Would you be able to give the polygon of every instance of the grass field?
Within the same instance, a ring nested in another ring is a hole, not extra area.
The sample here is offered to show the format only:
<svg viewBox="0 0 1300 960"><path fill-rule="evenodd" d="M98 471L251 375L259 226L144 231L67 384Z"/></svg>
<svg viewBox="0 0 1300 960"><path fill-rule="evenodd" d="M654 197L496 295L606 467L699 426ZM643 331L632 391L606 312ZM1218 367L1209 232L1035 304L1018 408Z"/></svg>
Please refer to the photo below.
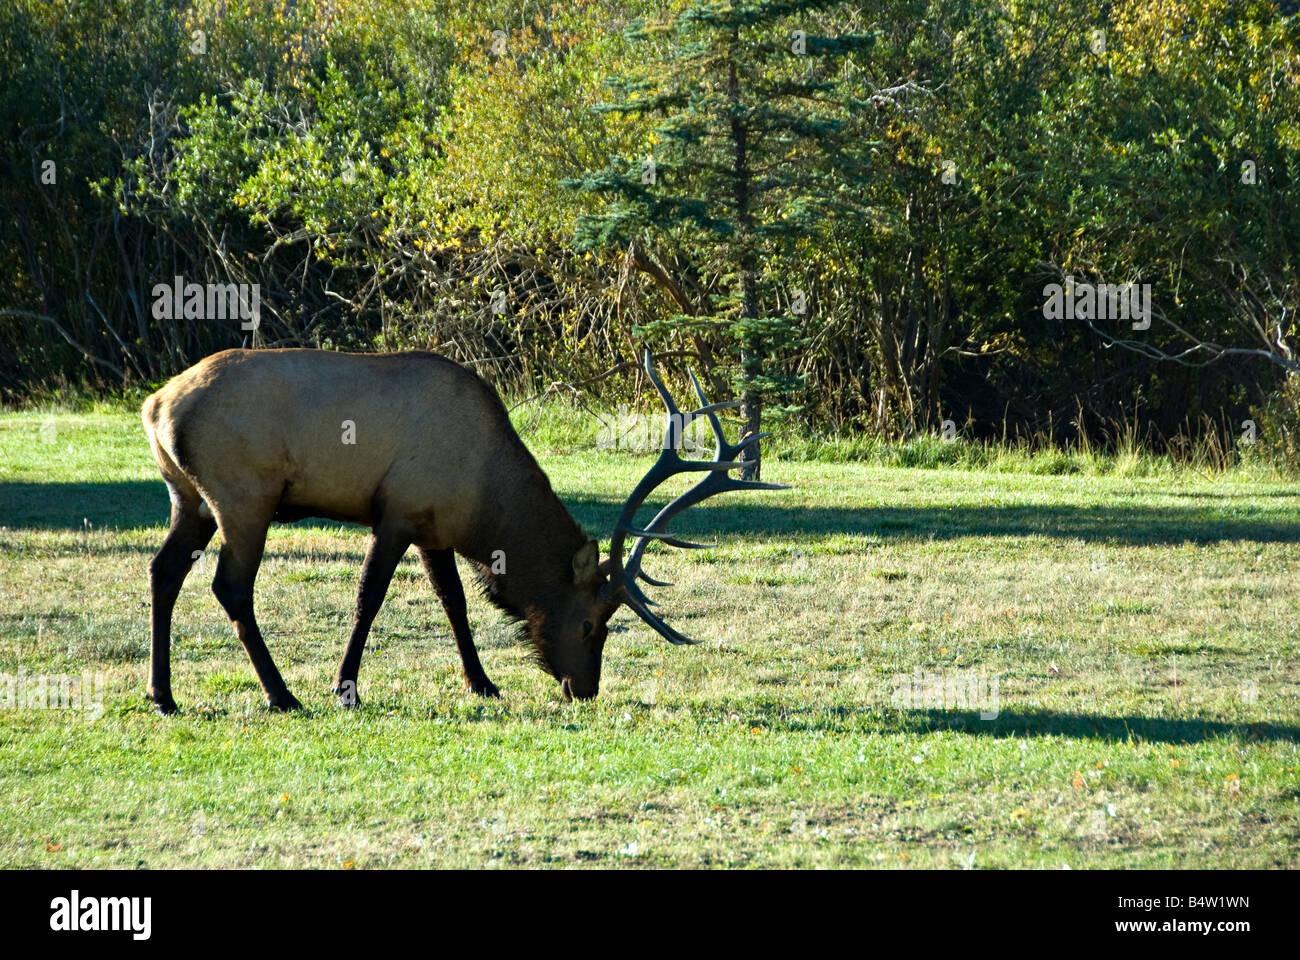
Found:
<svg viewBox="0 0 1300 960"><path fill-rule="evenodd" d="M764 478L793 484L791 491L730 496L682 517L678 528L719 546L691 553L653 548L645 569L678 585L654 590L672 624L707 643L673 649L626 611L613 620L599 700L565 705L552 681L529 664L501 615L475 596L469 611L485 666L505 697L486 703L464 692L447 621L412 552L400 567L362 663L360 710L342 711L328 691L349 627L366 532L315 522L273 528L258 584L258 617L287 683L307 708L294 716L269 713L243 651L208 588L216 553L187 581L175 614L174 690L183 714L164 719L147 708L148 562L163 538L168 502L133 409L102 407L89 411L0 414L0 673L103 675L102 710L0 709L0 867L453 867L476 866L1300 867L1300 487L1245 470L1212 477L1192 471L1035 472L1035 459L999 470L929 469L772 459ZM648 459L592 450L546 422L525 437L580 524L604 535ZM947 708L898 694L919 673L996 692L995 699Z"/></svg>

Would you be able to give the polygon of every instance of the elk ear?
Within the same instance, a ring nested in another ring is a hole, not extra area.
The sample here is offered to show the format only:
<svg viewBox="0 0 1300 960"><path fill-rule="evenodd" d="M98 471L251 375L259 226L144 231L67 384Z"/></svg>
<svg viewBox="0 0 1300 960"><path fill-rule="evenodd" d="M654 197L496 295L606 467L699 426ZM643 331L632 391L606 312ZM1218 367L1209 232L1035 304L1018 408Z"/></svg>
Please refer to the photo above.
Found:
<svg viewBox="0 0 1300 960"><path fill-rule="evenodd" d="M589 539L575 554L572 561L574 580L575 584L591 583L596 579L598 572L599 550L597 542Z"/></svg>

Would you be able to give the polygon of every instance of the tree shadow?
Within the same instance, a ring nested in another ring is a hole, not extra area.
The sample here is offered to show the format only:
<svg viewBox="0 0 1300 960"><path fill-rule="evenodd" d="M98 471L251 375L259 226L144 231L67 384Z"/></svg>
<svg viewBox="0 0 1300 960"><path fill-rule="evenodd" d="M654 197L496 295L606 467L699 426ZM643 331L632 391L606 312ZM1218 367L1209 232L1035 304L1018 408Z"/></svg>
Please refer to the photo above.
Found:
<svg viewBox="0 0 1300 960"><path fill-rule="evenodd" d="M862 732L864 724L881 732L924 734L947 730L978 736L1009 739L1054 738L1116 742L1145 742L1171 744L1197 744L1218 739L1241 739L1249 741L1296 742L1300 737L1300 727L1263 722L1249 723L1189 718L1179 719L1056 712L1048 710L1001 710L986 720L978 710L909 709L804 705L769 703L756 707L746 705L746 720L786 729L812 729L849 735Z"/></svg>
<svg viewBox="0 0 1300 960"><path fill-rule="evenodd" d="M675 517L672 530L707 538L710 533L726 533L754 539L819 536L854 535L897 541L923 541L981 537L1044 537L1130 546L1192 544L1204 545L1241 541L1300 544L1300 517L1283 516L1281 507L1262 516L1251 516L1229 503L1152 505L1108 504L1101 506L1062 504L958 504L951 506L890 506L851 508L781 505L782 494L769 494L765 498L707 503ZM564 498L576 520L590 531L610 531L622 507L622 500L581 495ZM665 500L650 501L639 516L649 519Z"/></svg>
<svg viewBox="0 0 1300 960"><path fill-rule="evenodd" d="M1240 494L1232 493L1193 491L1165 491L1160 496L1174 498L1200 500L1232 500L1240 498ZM1249 495L1253 498L1289 498L1300 499L1300 491L1280 490L1282 491L1254 491Z"/></svg>
<svg viewBox="0 0 1300 960"><path fill-rule="evenodd" d="M899 711L903 724L919 732L927 732L937 729L959 729L970 735L1013 738L1065 737L1073 739L1091 739L1115 742L1149 742L1169 744L1196 744L1218 739L1296 742L1300 737L1300 727L1267 723L1242 723L1210 720L1066 713L1043 710L1000 710L994 718L984 719L979 711L949 711L930 709Z"/></svg>
<svg viewBox="0 0 1300 960"><path fill-rule="evenodd" d="M845 535L865 536L901 542L970 537L1043 537L1122 545L1212 544L1227 541L1300 543L1300 519L1269 511L1260 516L1214 497L1164 505L1109 503L1105 505L970 504L911 506L831 507L782 504L788 494L774 493L705 504L684 513L673 520L672 530L705 538L716 532L754 540ZM167 526L169 503L162 481L124 481L120 482L33 483L23 482L0 483L0 525L13 529L84 529L83 520L98 530ZM578 523L598 536L607 537L621 509L622 499L586 494L560 494ZM297 525L338 529L347 525L313 518ZM666 499L660 498L646 506L641 515L647 519Z"/></svg>
<svg viewBox="0 0 1300 960"><path fill-rule="evenodd" d="M125 529L165 525L169 523L170 503L165 485L159 481L79 482L36 483L32 482L0 482L0 525L13 529L59 529L82 530L87 522L95 529Z"/></svg>

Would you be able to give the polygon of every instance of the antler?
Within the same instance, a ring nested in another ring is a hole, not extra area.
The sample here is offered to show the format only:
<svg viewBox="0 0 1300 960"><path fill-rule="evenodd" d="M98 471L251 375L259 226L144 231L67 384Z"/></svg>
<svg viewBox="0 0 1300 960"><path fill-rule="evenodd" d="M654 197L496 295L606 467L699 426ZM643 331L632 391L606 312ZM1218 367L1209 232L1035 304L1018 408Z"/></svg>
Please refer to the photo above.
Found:
<svg viewBox="0 0 1300 960"><path fill-rule="evenodd" d="M659 458L630 494L615 526L609 553L610 582L621 602L625 603L645 622L673 644L691 644L699 642L677 632L648 609L656 603L647 597L636 582L638 578L657 587L672 585L652 578L641 571L641 560L650 541L657 540L671 546L692 549L706 548L711 545L686 542L664 532L667 522L678 513L714 495L732 490L789 489L783 485L741 480L728 476L728 472L744 464L735 459L743 450L770 434L755 434L733 445L725 440L716 411L739 406L738 400L709 404L693 372L690 376L701 407L683 416L653 367L648 349L644 355L644 368L667 409L665 433ZM661 509L644 529L633 526L636 513L653 490L670 477L682 473L708 471L707 476ZM678 453L686 426L700 415L707 416L716 443L713 461L684 460ZM628 534L637 538L625 564L623 561L623 545Z"/></svg>

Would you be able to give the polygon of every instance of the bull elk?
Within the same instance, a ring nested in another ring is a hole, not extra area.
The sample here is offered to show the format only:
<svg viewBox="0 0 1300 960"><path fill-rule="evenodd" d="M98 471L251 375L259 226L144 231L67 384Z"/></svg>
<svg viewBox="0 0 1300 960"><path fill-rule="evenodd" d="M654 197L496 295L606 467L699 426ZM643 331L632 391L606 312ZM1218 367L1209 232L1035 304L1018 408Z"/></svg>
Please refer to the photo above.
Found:
<svg viewBox="0 0 1300 960"><path fill-rule="evenodd" d="M219 528L223 541L212 585L255 669L270 708L299 709L271 658L254 616L254 586L270 522L316 517L363 524L372 530L361 574L354 624L332 688L346 706L358 703L356 682L365 641L401 557L414 544L451 624L469 691L498 697L474 647L454 553L473 563L489 600L521 622L541 668L559 681L564 699L596 696L608 621L623 604L673 644L695 643L658 618L636 580L663 586L640 569L645 549L652 539L675 547L699 547L664 532L671 517L709 497L730 490L785 489L729 476L741 451L764 435L727 443L715 412L735 402L709 404L692 374L701 408L682 415L645 354L645 369L668 410L662 453L622 506L606 560L569 514L513 428L498 394L477 375L442 356L425 352L365 355L303 349L227 350L207 358L171 380L142 404L144 427L171 499L170 532L151 564L151 651L149 697L164 714L176 711L170 683L170 631L174 604L189 569ZM659 484L675 474L698 471L707 475L659 511L642 529L634 525L636 511ZM696 416L707 417L717 443L713 461L685 460L677 453L685 426ZM625 560L624 545L630 535L635 541Z"/></svg>

